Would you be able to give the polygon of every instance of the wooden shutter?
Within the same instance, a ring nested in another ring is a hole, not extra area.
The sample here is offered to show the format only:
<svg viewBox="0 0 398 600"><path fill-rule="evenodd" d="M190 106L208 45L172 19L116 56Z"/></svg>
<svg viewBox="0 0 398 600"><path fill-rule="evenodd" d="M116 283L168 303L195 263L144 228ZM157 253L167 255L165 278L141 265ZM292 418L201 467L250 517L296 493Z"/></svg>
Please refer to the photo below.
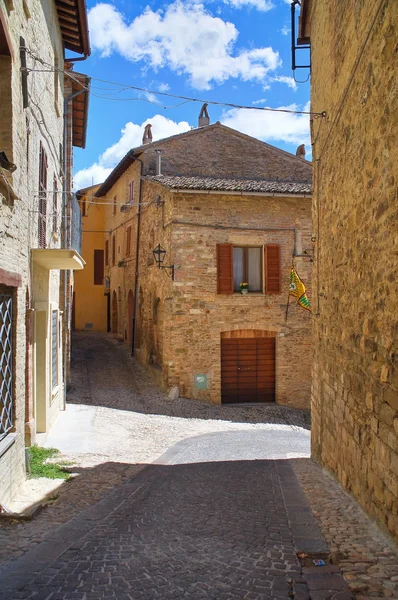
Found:
<svg viewBox="0 0 398 600"><path fill-rule="evenodd" d="M131 204L134 202L134 181L131 181L129 184L129 196L128 203Z"/></svg>
<svg viewBox="0 0 398 600"><path fill-rule="evenodd" d="M104 277L104 250L94 250L94 285L102 285Z"/></svg>
<svg viewBox="0 0 398 600"><path fill-rule="evenodd" d="M217 294L233 294L234 289L233 280L233 244L217 244Z"/></svg>
<svg viewBox="0 0 398 600"><path fill-rule="evenodd" d="M280 245L265 245L265 289L267 294L279 294L281 290L280 279Z"/></svg>
<svg viewBox="0 0 398 600"><path fill-rule="evenodd" d="M126 256L130 256L131 252L131 235L132 231L131 226L129 226L126 231Z"/></svg>
<svg viewBox="0 0 398 600"><path fill-rule="evenodd" d="M112 265L115 265L116 259L116 241L115 234L112 238Z"/></svg>
<svg viewBox="0 0 398 600"><path fill-rule="evenodd" d="M109 264L109 242L107 239L105 242L105 265L108 266Z"/></svg>
<svg viewBox="0 0 398 600"><path fill-rule="evenodd" d="M47 228L47 176L48 162L46 153L41 142L40 141L39 152L39 203L38 226L38 237L39 247L46 248Z"/></svg>

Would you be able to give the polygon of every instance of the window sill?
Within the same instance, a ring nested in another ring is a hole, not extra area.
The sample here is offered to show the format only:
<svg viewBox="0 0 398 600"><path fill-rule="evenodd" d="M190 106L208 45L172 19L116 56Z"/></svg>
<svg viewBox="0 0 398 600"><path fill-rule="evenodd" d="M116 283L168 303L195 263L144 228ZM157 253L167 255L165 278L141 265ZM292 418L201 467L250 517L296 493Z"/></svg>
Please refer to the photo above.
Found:
<svg viewBox="0 0 398 600"><path fill-rule="evenodd" d="M234 292L233 295L236 296L265 296L266 294L262 292L248 292L247 294L243 294L240 292Z"/></svg>
<svg viewBox="0 0 398 600"><path fill-rule="evenodd" d="M9 433L7 436L0 441L0 458L6 453L11 446L15 443L17 435L16 433Z"/></svg>

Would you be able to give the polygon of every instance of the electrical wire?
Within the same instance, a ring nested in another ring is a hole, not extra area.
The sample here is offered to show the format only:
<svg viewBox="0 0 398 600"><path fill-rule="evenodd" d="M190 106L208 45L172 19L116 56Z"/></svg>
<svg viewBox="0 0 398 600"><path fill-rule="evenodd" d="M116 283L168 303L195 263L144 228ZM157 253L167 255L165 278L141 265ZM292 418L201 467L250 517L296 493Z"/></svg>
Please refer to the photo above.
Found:
<svg viewBox="0 0 398 600"><path fill-rule="evenodd" d="M326 116L324 112L318 112L294 110L290 109L253 106L244 105L220 101L215 101L180 95L169 92L152 90L145 88L93 77L90 80L120 87L124 91L129 89L148 94L158 95L183 100L183 103L192 102L196 102L205 103L210 105L221 106L232 108L270 112L294 114L303 114L310 115L314 118L320 118ZM62 69L56 69L35 55L26 47L20 48L29 53L33 58L37 60L44 66L48 67L48 70L34 69L25 69L29 72L59 72L69 77L84 89L96 97L100 97L104 99L119 101L143 101L153 104L157 104L147 98L131 98L121 99L113 98L107 95L98 95L91 91L90 86L85 85L72 72ZM159 104L165 108L175 108L182 105L170 106L163 106L160 102Z"/></svg>

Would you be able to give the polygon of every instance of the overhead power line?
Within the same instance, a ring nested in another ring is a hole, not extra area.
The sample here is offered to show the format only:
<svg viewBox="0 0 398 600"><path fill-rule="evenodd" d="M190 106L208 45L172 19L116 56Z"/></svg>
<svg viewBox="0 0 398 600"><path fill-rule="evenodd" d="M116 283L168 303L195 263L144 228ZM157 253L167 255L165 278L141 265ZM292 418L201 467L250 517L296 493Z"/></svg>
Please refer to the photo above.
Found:
<svg viewBox="0 0 398 600"><path fill-rule="evenodd" d="M108 94L104 95L97 94L92 91L89 86L85 86L72 72L61 69L56 69L26 48L22 48L33 58L48 68L46 69L34 69L26 68L26 72L48 72L52 73L57 72L64 74L70 78L92 95L99 98L116 101L141 101L159 105L166 109L171 108L176 108L188 102L197 102L210 105L219 106L223 106L231 108L269 112L303 115L309 115L315 118L319 118L326 117L326 112L317 112L284 108L276 108L245 105L222 101L217 101L194 97L186 96L164 91L153 90L145 88L98 78L94 77L90 77L91 80L110 85L116 86L120 88L116 93L119 93L126 90L134 90L145 94L149 94L177 99L184 101L174 106L166 106L162 104L146 98L135 97L131 98L115 98Z"/></svg>

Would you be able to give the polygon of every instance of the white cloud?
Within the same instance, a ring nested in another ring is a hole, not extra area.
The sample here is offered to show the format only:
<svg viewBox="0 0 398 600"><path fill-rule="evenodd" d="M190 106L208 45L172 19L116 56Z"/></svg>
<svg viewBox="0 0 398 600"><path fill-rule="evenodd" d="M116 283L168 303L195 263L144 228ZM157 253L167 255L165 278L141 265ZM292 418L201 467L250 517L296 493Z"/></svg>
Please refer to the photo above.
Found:
<svg viewBox="0 0 398 600"><path fill-rule="evenodd" d="M265 104L267 100L264 98L262 99L260 99L252 102L253 105L256 105Z"/></svg>
<svg viewBox="0 0 398 600"><path fill-rule="evenodd" d="M158 91L162 92L166 92L170 90L170 87L168 83L160 83L158 86Z"/></svg>
<svg viewBox="0 0 398 600"><path fill-rule="evenodd" d="M89 11L90 37L93 48L99 50L104 57L116 52L132 62L144 61L146 65L155 69L167 67L179 74L187 74L193 87L200 89L210 89L212 83L221 83L232 77L264 83L269 73L281 65L279 54L270 47L263 47L235 52L235 46L239 33L234 24L213 16L200 4L185 3L177 0L163 10L153 11L148 7L128 25L123 14L110 4L100 3ZM264 0L252 0L258 3Z"/></svg>
<svg viewBox="0 0 398 600"><path fill-rule="evenodd" d="M310 147L309 115L289 113L242 109L230 109L223 114L221 122L225 125L262 140L270 143L283 142L295 145L306 144L308 151ZM310 106L308 102L303 108L295 104L284 107L277 107L281 109L310 111Z"/></svg>
<svg viewBox="0 0 398 600"><path fill-rule="evenodd" d="M286 25L284 25L280 31L282 34L283 35L287 36L289 33L290 35L291 29Z"/></svg>
<svg viewBox="0 0 398 600"><path fill-rule="evenodd" d="M79 171L73 176L74 189L78 190L92 185L103 182L109 175L112 169L110 168L105 168L97 163L95 163L87 168Z"/></svg>
<svg viewBox="0 0 398 600"><path fill-rule="evenodd" d="M289 76L275 76L270 79L271 82L275 82L284 83L288 85L288 87L289 87L295 91L296 91L297 87L296 81L295 81L293 77Z"/></svg>
<svg viewBox="0 0 398 600"><path fill-rule="evenodd" d="M225 3L233 6L236 8L240 8L244 6L252 7L264 12L273 9L274 5L271 0L224 0Z"/></svg>
<svg viewBox="0 0 398 600"><path fill-rule="evenodd" d="M161 139L187 131L191 128L188 122L182 121L178 123L158 114L146 120L140 125L128 122L122 130L120 139L101 154L97 162L85 169L78 171L74 177L74 185L77 190L104 181L116 165L125 155L130 149L141 145L144 128L148 123L152 124L153 141Z"/></svg>

